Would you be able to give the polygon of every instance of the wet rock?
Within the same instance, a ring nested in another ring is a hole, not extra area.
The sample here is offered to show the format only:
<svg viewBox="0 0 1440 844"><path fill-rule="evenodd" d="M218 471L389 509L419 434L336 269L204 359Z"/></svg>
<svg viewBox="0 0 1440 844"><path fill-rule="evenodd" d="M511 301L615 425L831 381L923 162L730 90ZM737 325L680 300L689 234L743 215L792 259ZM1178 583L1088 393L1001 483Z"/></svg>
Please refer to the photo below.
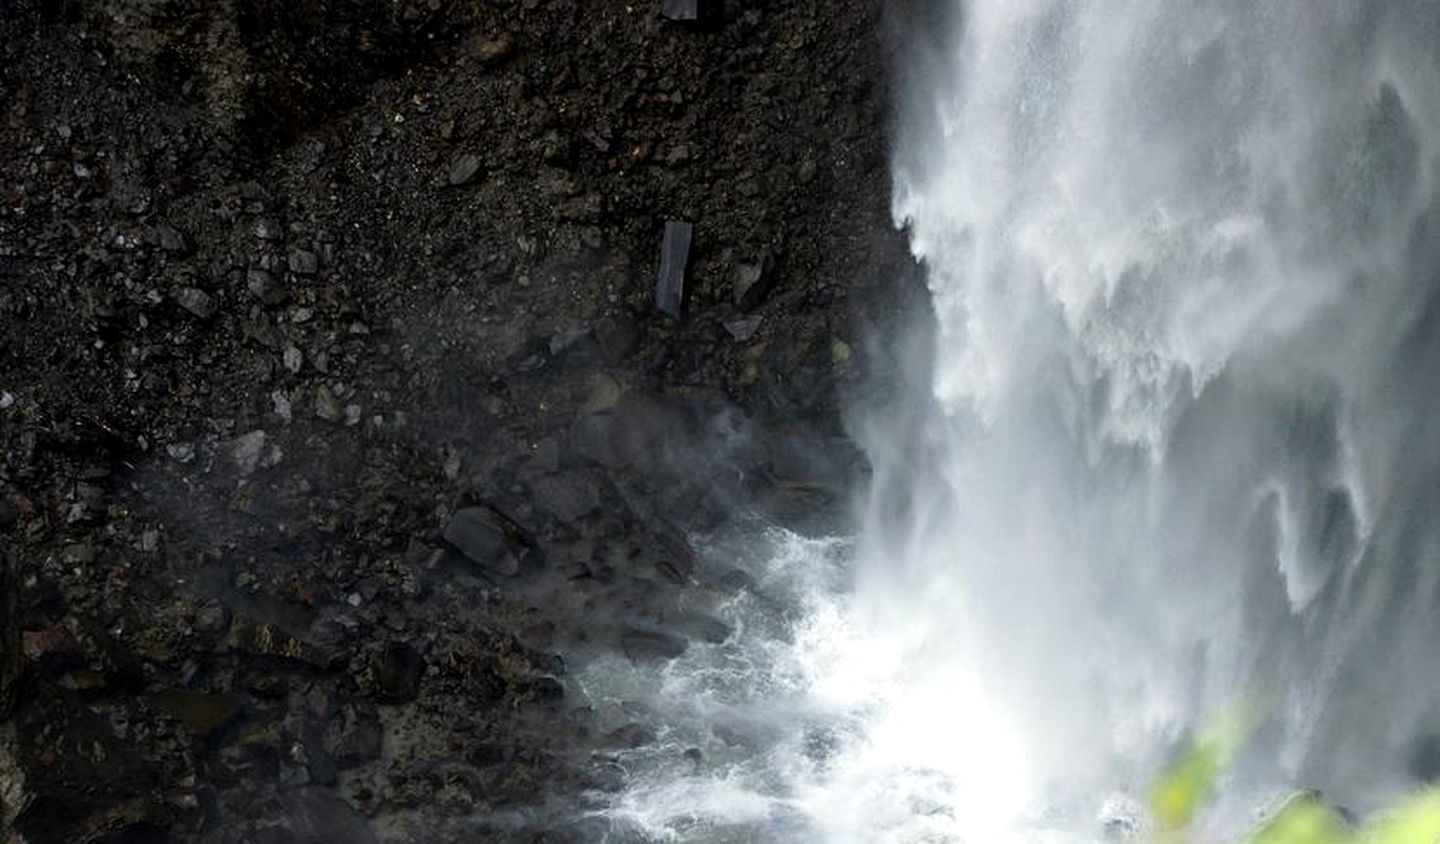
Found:
<svg viewBox="0 0 1440 844"><path fill-rule="evenodd" d="M690 258L690 251L693 234L693 224L687 222L667 221L665 225L658 279L656 284L655 301L658 310L677 319L681 318L685 291L685 279Z"/></svg>
<svg viewBox="0 0 1440 844"><path fill-rule="evenodd" d="M661 0L661 14L665 19L704 28L718 27L723 21L723 0Z"/></svg>
<svg viewBox="0 0 1440 844"><path fill-rule="evenodd" d="M691 146L687 144L679 144L665 151L663 159L664 163L668 166L674 167L682 165L692 160L693 156L693 152Z"/></svg>
<svg viewBox="0 0 1440 844"><path fill-rule="evenodd" d="M574 144L571 139L552 130L546 133L538 143L538 151L541 158L545 163L567 168L573 166L574 152Z"/></svg>
<svg viewBox="0 0 1440 844"><path fill-rule="evenodd" d="M621 395L613 407L601 412L587 412L578 417L570 432L572 448L580 458L611 469L630 468L647 474L658 473L673 475L694 443L696 435L693 416L678 402L632 390Z"/></svg>
<svg viewBox="0 0 1440 844"><path fill-rule="evenodd" d="M323 744L325 750L341 770L346 770L380 758L382 749L383 733L378 715L373 706L365 703L345 705L336 716L326 725L323 735Z"/></svg>
<svg viewBox="0 0 1440 844"><path fill-rule="evenodd" d="M627 627L622 631L620 642L623 652L633 663L643 663L663 661L680 657L687 649L687 643L683 638L664 632L633 627Z"/></svg>
<svg viewBox="0 0 1440 844"><path fill-rule="evenodd" d="M291 272L301 276L314 276L319 270L319 258L314 252L303 249L295 249L290 252L288 259L288 265Z"/></svg>
<svg viewBox="0 0 1440 844"><path fill-rule="evenodd" d="M272 624L260 622L249 617L237 617L231 627L226 641L231 648L253 655L280 658L328 671L336 662L338 657L328 649L300 638Z"/></svg>
<svg viewBox="0 0 1440 844"><path fill-rule="evenodd" d="M154 742L118 735L116 727L71 697L50 699L45 706L20 710L12 727L0 728L0 736L9 731L9 740L0 737L0 824L0 829L18 841L41 842L99 841L117 830L147 828L160 836L142 840L166 840L165 831L173 823L173 808L165 806L156 785L168 781L162 772L184 770L177 751Z"/></svg>
<svg viewBox="0 0 1440 844"><path fill-rule="evenodd" d="M736 319L725 322L724 326L733 339L741 343L750 341L757 333L763 321L761 317L756 316Z"/></svg>
<svg viewBox="0 0 1440 844"><path fill-rule="evenodd" d="M762 303L773 287L775 278L773 257L767 253L753 260L738 264L732 273L733 294L734 304L743 311L752 310Z"/></svg>
<svg viewBox="0 0 1440 844"><path fill-rule="evenodd" d="M801 535L816 537L831 534L843 527L845 514L844 501L835 494L823 488L804 485L790 485L780 484L764 490L755 498L759 509L776 522Z"/></svg>
<svg viewBox="0 0 1440 844"><path fill-rule="evenodd" d="M198 604L194 611L194 619L193 623L195 630L202 633L214 635L223 633L230 624L230 612L223 604L213 600L207 600Z"/></svg>
<svg viewBox="0 0 1440 844"><path fill-rule="evenodd" d="M17 522L20 517L20 509L14 493L6 488L0 486L0 530L8 528Z"/></svg>
<svg viewBox="0 0 1440 844"><path fill-rule="evenodd" d="M603 356L611 363L619 363L629 356L639 342L639 327L635 320L625 314L601 319L595 326L595 335Z"/></svg>
<svg viewBox="0 0 1440 844"><path fill-rule="evenodd" d="M675 621L676 628L690 637L714 644L722 643L728 639L733 631L729 624L715 617L701 613L686 613L679 616Z"/></svg>
<svg viewBox="0 0 1440 844"><path fill-rule="evenodd" d="M549 675L544 675L534 679L530 685L530 693L535 700L547 703L553 703L565 699L565 688L563 682L556 677Z"/></svg>
<svg viewBox="0 0 1440 844"><path fill-rule="evenodd" d="M778 485L821 489L835 495L844 494L868 469L865 454L852 440L842 436L834 436L802 430L767 431L763 439L764 473Z"/></svg>
<svg viewBox="0 0 1440 844"><path fill-rule="evenodd" d="M699 566L697 554L682 537L667 530L662 530L655 537L654 547L650 549L655 568L664 578L677 585L686 586L691 584L693 576Z"/></svg>
<svg viewBox="0 0 1440 844"><path fill-rule="evenodd" d="M244 696L233 693L208 693L178 689L173 689L155 693L148 698L151 705L174 718L199 737L207 737L235 720L243 712L245 701Z"/></svg>
<svg viewBox="0 0 1440 844"><path fill-rule="evenodd" d="M631 722L612 731L606 735L606 739L612 744L625 748L637 748L653 743L656 739L656 732L653 728L639 722Z"/></svg>
<svg viewBox="0 0 1440 844"><path fill-rule="evenodd" d="M252 232L255 237L264 241L276 241L281 239L284 235L283 228L275 221L271 219L262 217L256 220L252 228Z"/></svg>
<svg viewBox="0 0 1440 844"><path fill-rule="evenodd" d="M515 51L515 43L513 37L507 33L502 32L481 39L475 44L474 55L482 63L488 65L495 65L500 64L512 57Z"/></svg>
<svg viewBox="0 0 1440 844"><path fill-rule="evenodd" d="M194 287L185 287L176 291L174 295L175 301L188 312L200 319L207 320L213 317L218 310L218 303L214 297L204 291Z"/></svg>
<svg viewBox="0 0 1440 844"><path fill-rule="evenodd" d="M231 443L231 457L241 477L247 477L252 474L260 464L265 451L267 436L263 430L256 430L239 437Z"/></svg>
<svg viewBox="0 0 1440 844"><path fill-rule="evenodd" d="M591 481L580 472L569 472L540 478L531 484L531 491L536 504L562 522L567 523L576 522L600 508L601 504L599 492Z"/></svg>
<svg viewBox="0 0 1440 844"><path fill-rule="evenodd" d="M301 730L301 740L306 768L311 782L318 785L331 786L338 781L340 769L336 761L329 753L324 745L320 726L312 721L305 724Z"/></svg>
<svg viewBox="0 0 1440 844"><path fill-rule="evenodd" d="M589 380L587 393L580 412L584 414L601 414L616 408L624 397L626 391L623 385L614 377L605 373L595 373Z"/></svg>
<svg viewBox="0 0 1440 844"><path fill-rule="evenodd" d="M174 253L181 253L186 252L191 248L188 239L177 229L168 225L161 225L156 227L154 231L156 241L163 251Z"/></svg>
<svg viewBox="0 0 1440 844"><path fill-rule="evenodd" d="M254 834L246 837L257 844L294 844L299 841L308 844L378 844L379 839L355 809L335 794L322 788L312 787L286 793L282 799L282 810L257 823Z"/></svg>
<svg viewBox="0 0 1440 844"><path fill-rule="evenodd" d="M591 332L587 328L573 331L560 332L551 336L548 343L548 348L551 356L556 357L578 350L587 344L591 339Z"/></svg>
<svg viewBox="0 0 1440 844"><path fill-rule="evenodd" d="M286 370L292 373L298 373L304 364L304 356L301 350L293 344L285 345L282 354L282 362ZM333 401L333 395L330 400Z"/></svg>
<svg viewBox="0 0 1440 844"><path fill-rule="evenodd" d="M516 524L489 507L472 507L458 511L447 525L443 533L444 539L463 555L489 572L511 577L518 573L525 546L522 533Z"/></svg>
<svg viewBox="0 0 1440 844"><path fill-rule="evenodd" d="M605 211L605 200L602 194L594 193L589 193L584 195L566 200L555 207L554 215L557 219L567 221L592 223L598 221Z"/></svg>
<svg viewBox="0 0 1440 844"><path fill-rule="evenodd" d="M425 665L424 659L415 648L405 643L393 642L388 644L372 657L369 664L369 678L373 686L376 699L380 702L394 704L411 702L418 696L419 688Z"/></svg>
<svg viewBox="0 0 1440 844"><path fill-rule="evenodd" d="M253 268L246 272L247 289L257 299L264 304L271 306L282 304L288 299L289 294L283 285L269 272L263 269Z"/></svg>
<svg viewBox="0 0 1440 844"><path fill-rule="evenodd" d="M627 781L627 775L624 768L614 761L605 761L587 773L588 786L601 791L610 792L619 792L625 788ZM608 837L609 829L600 829L598 836L592 828L582 828L580 840L586 841L593 840L598 841Z"/></svg>
<svg viewBox="0 0 1440 844"><path fill-rule="evenodd" d="M66 545L62 552L62 557L67 563L83 565L87 565L96 561L97 553L95 546L87 541Z"/></svg>
<svg viewBox="0 0 1440 844"><path fill-rule="evenodd" d="M477 155L466 153L455 156L450 164L446 175L447 183L453 187L457 187L467 185L474 181L481 169L481 160Z"/></svg>
<svg viewBox="0 0 1440 844"><path fill-rule="evenodd" d="M42 676L53 677L86 665L87 659L85 649L70 630L61 625L34 631L24 631L20 636L20 651L26 662L30 663Z"/></svg>
<svg viewBox="0 0 1440 844"><path fill-rule="evenodd" d="M317 389L315 403L315 415L324 420L332 422L338 421L343 417L344 411L334 393L325 385Z"/></svg>

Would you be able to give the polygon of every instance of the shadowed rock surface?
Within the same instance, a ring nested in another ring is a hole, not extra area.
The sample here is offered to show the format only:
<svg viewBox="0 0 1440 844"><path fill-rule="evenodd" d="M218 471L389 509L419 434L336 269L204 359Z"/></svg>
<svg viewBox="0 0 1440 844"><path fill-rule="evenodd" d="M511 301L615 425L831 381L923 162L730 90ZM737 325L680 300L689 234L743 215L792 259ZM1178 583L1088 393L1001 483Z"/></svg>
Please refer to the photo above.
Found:
<svg viewBox="0 0 1440 844"><path fill-rule="evenodd" d="M618 785L568 669L600 648L652 663L729 634L691 593L706 571L685 537L760 506L801 524L834 517L857 470L837 410L867 369L870 332L917 299L903 242L888 225L881 4L872 0L727 3L719 25L667 22L657 4L419 0L102 0L86 2L0 3L0 562L0 745L0 842L214 841L591 840L596 830L573 819L582 791ZM694 222L682 322L656 312L655 277L666 219Z"/></svg>

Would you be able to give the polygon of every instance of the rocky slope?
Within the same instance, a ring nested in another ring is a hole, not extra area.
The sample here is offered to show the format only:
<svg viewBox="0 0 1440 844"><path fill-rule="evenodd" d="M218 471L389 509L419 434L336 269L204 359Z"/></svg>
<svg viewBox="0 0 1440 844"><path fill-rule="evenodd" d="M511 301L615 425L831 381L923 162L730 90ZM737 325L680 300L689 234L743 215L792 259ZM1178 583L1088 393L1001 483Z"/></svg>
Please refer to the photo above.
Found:
<svg viewBox="0 0 1440 844"><path fill-rule="evenodd" d="M879 0L728 1L722 23L702 29L663 19L659 2L504 0L33 0L0 6L0 656L0 841L589 840L574 810L622 784L604 763L607 748L642 737L598 733L566 669L600 648L659 663L696 638L727 635L703 607L746 583L689 550L686 535L755 509L802 526L831 518L864 463L843 437L839 412L870 366L871 333L915 297L904 246L887 221L885 68ZM666 220L695 224L683 319L657 312L653 288Z"/></svg>

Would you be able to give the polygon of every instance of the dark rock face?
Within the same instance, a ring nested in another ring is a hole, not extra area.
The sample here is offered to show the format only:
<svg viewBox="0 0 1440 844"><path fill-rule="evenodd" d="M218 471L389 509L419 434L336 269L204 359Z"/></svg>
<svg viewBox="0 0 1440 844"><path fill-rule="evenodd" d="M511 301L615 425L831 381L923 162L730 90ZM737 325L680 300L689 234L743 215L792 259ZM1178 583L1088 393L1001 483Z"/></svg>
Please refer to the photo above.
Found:
<svg viewBox="0 0 1440 844"><path fill-rule="evenodd" d="M19 590L15 577L14 566L7 551L0 551L0 722L7 717L14 705L20 676L21 660L19 622L16 598Z"/></svg>
<svg viewBox="0 0 1440 844"><path fill-rule="evenodd" d="M869 361L858 338L924 292L903 283L910 259L889 223L879 0L751 1L646 4L317 0L20 2L0 3L0 669L0 826L34 841L371 841L380 822L393 840L584 840L595 831L565 811L586 788L624 785L590 753L649 735L596 729L568 670L600 646L652 668L730 636L711 595L755 585L710 569L689 538L757 508L805 524L831 519L862 470L838 434L840 398L856 394ZM674 252L662 309L655 295L667 220L693 223L688 248Z"/></svg>

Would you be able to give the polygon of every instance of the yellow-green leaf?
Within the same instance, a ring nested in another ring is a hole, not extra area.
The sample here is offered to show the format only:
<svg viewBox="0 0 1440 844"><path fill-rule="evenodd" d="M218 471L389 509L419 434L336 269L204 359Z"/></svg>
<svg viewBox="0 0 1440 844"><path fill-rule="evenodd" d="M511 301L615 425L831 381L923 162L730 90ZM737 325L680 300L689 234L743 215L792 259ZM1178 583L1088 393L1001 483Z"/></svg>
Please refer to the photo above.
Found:
<svg viewBox="0 0 1440 844"><path fill-rule="evenodd" d="M1201 737L1150 789L1149 806L1157 827L1163 831L1179 830L1189 825L1214 786L1215 781L1244 743L1250 733L1254 720L1251 709L1238 709Z"/></svg>
<svg viewBox="0 0 1440 844"><path fill-rule="evenodd" d="M1302 795L1289 799L1275 815L1263 824L1247 838L1247 844L1344 844L1354 841L1345 824L1335 812L1311 795Z"/></svg>
<svg viewBox="0 0 1440 844"><path fill-rule="evenodd" d="M1440 790L1432 789L1411 796L1367 825L1359 840L1365 844L1440 844Z"/></svg>

